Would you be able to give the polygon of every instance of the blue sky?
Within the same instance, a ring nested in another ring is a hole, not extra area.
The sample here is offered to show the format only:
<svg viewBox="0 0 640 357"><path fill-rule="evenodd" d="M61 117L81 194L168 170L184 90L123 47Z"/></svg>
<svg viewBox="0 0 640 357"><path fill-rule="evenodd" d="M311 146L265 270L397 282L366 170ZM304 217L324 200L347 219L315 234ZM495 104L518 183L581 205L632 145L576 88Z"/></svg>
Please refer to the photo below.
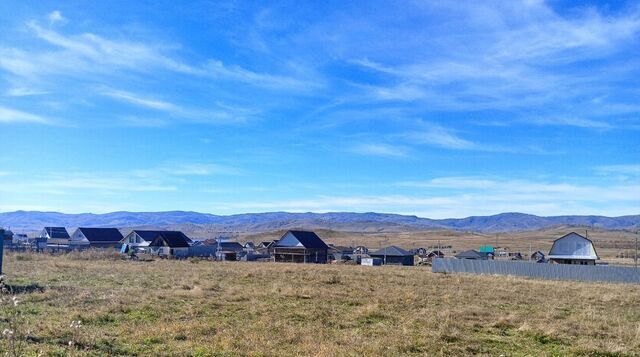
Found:
<svg viewBox="0 0 640 357"><path fill-rule="evenodd" d="M455 1L351 1L304 2L194 1L108 1L0 1L0 127L3 145L0 155L0 210L52 210L73 213L84 212L190 210L220 214L273 211L377 211L443 218L517 211L542 215L577 214L627 215L640 214L640 6L635 2L503 1Z"/></svg>

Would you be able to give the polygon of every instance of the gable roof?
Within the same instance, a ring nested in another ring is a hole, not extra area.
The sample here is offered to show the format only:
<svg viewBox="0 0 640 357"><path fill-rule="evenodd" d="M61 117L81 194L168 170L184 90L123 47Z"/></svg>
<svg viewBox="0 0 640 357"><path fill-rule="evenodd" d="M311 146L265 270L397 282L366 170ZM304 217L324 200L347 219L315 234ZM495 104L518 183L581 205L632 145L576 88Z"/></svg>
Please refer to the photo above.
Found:
<svg viewBox="0 0 640 357"><path fill-rule="evenodd" d="M304 248L311 249L326 249L330 248L313 232L309 231L303 231L291 230L284 234L281 239L276 242L275 247L291 247L296 246L284 242L284 240L290 233Z"/></svg>
<svg viewBox="0 0 640 357"><path fill-rule="evenodd" d="M555 240L549 252L548 259L580 259L595 260L599 259L592 241L585 237L575 232L571 232Z"/></svg>
<svg viewBox="0 0 640 357"><path fill-rule="evenodd" d="M50 238L59 239L69 239L70 237L65 227L44 227L44 229Z"/></svg>
<svg viewBox="0 0 640 357"><path fill-rule="evenodd" d="M258 246L260 248L269 248L274 244L278 241L277 240L273 240L271 241L265 241L261 242Z"/></svg>
<svg viewBox="0 0 640 357"><path fill-rule="evenodd" d="M482 259L483 257L483 255L478 252L474 250L467 250L455 255L456 258L461 259Z"/></svg>
<svg viewBox="0 0 640 357"><path fill-rule="evenodd" d="M118 242L123 239L121 232L116 228L88 228L82 227L77 229L86 237L89 242L111 242L113 243Z"/></svg>
<svg viewBox="0 0 640 357"><path fill-rule="evenodd" d="M368 254L371 256L385 256L383 255L390 256L413 256L413 254L403 249L396 246L388 246L390 247L383 248L374 252Z"/></svg>
<svg viewBox="0 0 640 357"><path fill-rule="evenodd" d="M157 231L158 233L155 239L152 240L149 246L153 246L155 247L164 245L165 242L167 246L174 248L180 248L189 247L191 240L183 233L179 231Z"/></svg>
<svg viewBox="0 0 640 357"><path fill-rule="evenodd" d="M180 235L184 235L189 243L193 242L190 238L180 231L176 231L154 230L134 230L131 232L134 232L139 236L146 241L150 242L152 241L161 234L165 233L169 235L173 235L177 234Z"/></svg>

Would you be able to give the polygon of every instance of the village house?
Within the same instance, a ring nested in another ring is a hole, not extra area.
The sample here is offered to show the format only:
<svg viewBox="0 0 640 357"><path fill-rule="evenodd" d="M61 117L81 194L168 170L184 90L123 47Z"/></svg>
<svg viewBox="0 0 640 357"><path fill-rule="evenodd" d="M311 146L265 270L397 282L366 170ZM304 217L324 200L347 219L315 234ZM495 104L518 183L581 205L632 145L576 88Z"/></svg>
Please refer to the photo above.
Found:
<svg viewBox="0 0 640 357"><path fill-rule="evenodd" d="M386 247L374 252L368 254L373 258L378 258L382 260L382 264L387 265L393 265L414 266L414 255L410 252L396 246L389 246L391 247Z"/></svg>
<svg viewBox="0 0 640 357"><path fill-rule="evenodd" d="M70 237L65 227L44 227L40 234L40 238L46 239L47 248L53 249L68 248L69 244Z"/></svg>
<svg viewBox="0 0 640 357"><path fill-rule="evenodd" d="M127 234L120 242L123 244L127 244L130 248L133 248L138 251L143 251L147 250L150 244L161 232L166 232L181 233L177 231L148 230L134 230ZM191 241L189 238L189 244Z"/></svg>
<svg viewBox="0 0 640 357"><path fill-rule="evenodd" d="M487 255L482 254L475 250L468 250L462 252L455 255L455 258L459 259L478 260L488 260Z"/></svg>
<svg viewBox="0 0 640 357"><path fill-rule="evenodd" d="M149 245L150 250L155 254L166 257L186 257L188 254L190 245L192 241L183 233L179 231L159 231L156 237L151 242Z"/></svg>
<svg viewBox="0 0 640 357"><path fill-rule="evenodd" d="M595 261L599 259L592 241L585 237L574 232L572 232L555 240L548 255L548 259L554 263L561 264L591 265L595 265Z"/></svg>
<svg viewBox="0 0 640 357"><path fill-rule="evenodd" d="M353 253L354 249L353 247L344 246L340 246L329 244L329 251L330 257L332 260L341 261L345 261L352 260Z"/></svg>
<svg viewBox="0 0 640 357"><path fill-rule="evenodd" d="M256 246L256 250L258 253L267 255L271 256L273 253L274 248L277 241L278 240L274 240L270 241L264 241L259 244Z"/></svg>
<svg viewBox="0 0 640 357"><path fill-rule="evenodd" d="M116 228L86 228L82 227L77 229L71 236L69 243L72 248L83 248L87 247L96 248L115 248L121 245L121 241L123 237L120 231Z"/></svg>
<svg viewBox="0 0 640 357"><path fill-rule="evenodd" d="M275 244L273 250L273 260L276 262L313 263L318 263L322 264L327 263L328 249L330 248L313 232L292 230L284 234Z"/></svg>
<svg viewBox="0 0 640 357"><path fill-rule="evenodd" d="M248 254L252 254L256 252L256 247L254 243L250 241L248 241L243 245L244 251Z"/></svg>
<svg viewBox="0 0 640 357"><path fill-rule="evenodd" d="M244 254L244 246L238 242L232 241L226 241L219 239L216 245L216 260L231 261L239 260L240 256Z"/></svg>
<svg viewBox="0 0 640 357"><path fill-rule="evenodd" d="M445 256L444 252L443 252L440 250L433 250L429 252L428 252L425 257L422 258L430 263L434 258L444 258Z"/></svg>

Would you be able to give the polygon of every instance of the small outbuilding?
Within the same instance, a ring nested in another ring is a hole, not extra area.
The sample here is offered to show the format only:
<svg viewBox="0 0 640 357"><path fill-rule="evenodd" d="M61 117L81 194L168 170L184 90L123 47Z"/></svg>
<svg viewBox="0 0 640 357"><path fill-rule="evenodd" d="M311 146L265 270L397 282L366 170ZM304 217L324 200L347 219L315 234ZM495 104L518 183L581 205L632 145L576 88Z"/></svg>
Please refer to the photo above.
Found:
<svg viewBox="0 0 640 357"><path fill-rule="evenodd" d="M77 229L72 235L70 241L70 246L84 248L82 247L101 248L115 248L121 246L121 241L123 240L123 236L117 228L86 228L82 227Z"/></svg>
<svg viewBox="0 0 640 357"><path fill-rule="evenodd" d="M485 256L487 260L488 259L493 259L495 256L495 249L493 246L489 245L484 245L480 247L478 253Z"/></svg>
<svg viewBox="0 0 640 357"><path fill-rule="evenodd" d="M454 256L458 259L481 260L487 260L487 256L478 252L479 251L473 250L469 250L461 252Z"/></svg>
<svg viewBox="0 0 640 357"><path fill-rule="evenodd" d="M595 261L599 259L592 241L574 231L555 240L548 255L548 259L554 263L561 264L590 265L595 265Z"/></svg>
<svg viewBox="0 0 640 357"><path fill-rule="evenodd" d="M532 254L531 253L530 259L533 261L540 262L544 262L545 260L545 255L544 253L540 251L537 251Z"/></svg>
<svg viewBox="0 0 640 357"><path fill-rule="evenodd" d="M325 242L313 232L309 231L305 231L291 230L284 234L275 244L273 248L273 258L275 262L313 263L318 263L323 264L327 263L328 250L329 248Z"/></svg>
<svg viewBox="0 0 640 357"><path fill-rule="evenodd" d="M373 258L377 258L382 259L382 264L387 265L393 265L414 266L414 255L410 252L396 246L389 246L368 254Z"/></svg>
<svg viewBox="0 0 640 357"><path fill-rule="evenodd" d="M381 266L382 264L382 259L378 258L369 257L367 258L363 257L362 259L361 257L361 265L366 266Z"/></svg>

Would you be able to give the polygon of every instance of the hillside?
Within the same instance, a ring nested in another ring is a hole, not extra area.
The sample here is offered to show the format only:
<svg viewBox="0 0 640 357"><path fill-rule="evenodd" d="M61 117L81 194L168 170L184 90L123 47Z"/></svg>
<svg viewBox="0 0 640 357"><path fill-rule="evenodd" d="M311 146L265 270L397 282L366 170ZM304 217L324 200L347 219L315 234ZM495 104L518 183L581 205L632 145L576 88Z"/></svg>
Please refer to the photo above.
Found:
<svg viewBox="0 0 640 357"><path fill-rule="evenodd" d="M115 212L103 214L67 214L56 212L16 211L0 213L0 226L9 227L15 230L40 230L43 226L88 227L142 227L146 226L161 227L189 224L204 226L217 231L248 232L267 232L291 228L326 229L341 231L380 232L395 232L419 230L443 229L492 233L536 230L560 226L572 226L589 227L610 230L637 229L640 227L640 215L615 217L595 216L558 216L544 217L520 213L505 213L489 216L475 216L458 219L433 219L394 214L337 212L331 213L290 213L284 212L252 213L223 216L204 213L181 211L155 212Z"/></svg>

